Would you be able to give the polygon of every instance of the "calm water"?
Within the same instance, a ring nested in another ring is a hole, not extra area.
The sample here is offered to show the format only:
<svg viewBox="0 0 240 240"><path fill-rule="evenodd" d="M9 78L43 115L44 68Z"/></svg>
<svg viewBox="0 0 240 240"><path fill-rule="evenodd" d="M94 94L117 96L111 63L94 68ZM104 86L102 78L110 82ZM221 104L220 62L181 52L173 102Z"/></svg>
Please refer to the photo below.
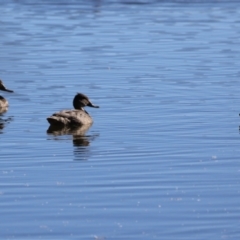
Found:
<svg viewBox="0 0 240 240"><path fill-rule="evenodd" d="M0 115L0 146L1 152L0 171L0 239L44 239L48 240L83 239L113 240L118 239L160 239L167 240L240 239L240 138L239 131L240 93L240 32L239 28L240 2L209 1L192 3L181 1L69 1L67 5L62 1L0 1L0 77L8 88L14 90L13 94L0 92L11 103L7 113ZM47 134L48 124L46 118L56 111L72 108L72 99L76 92L86 93L100 109L87 109L94 119L94 124L83 137L78 132Z"/></svg>

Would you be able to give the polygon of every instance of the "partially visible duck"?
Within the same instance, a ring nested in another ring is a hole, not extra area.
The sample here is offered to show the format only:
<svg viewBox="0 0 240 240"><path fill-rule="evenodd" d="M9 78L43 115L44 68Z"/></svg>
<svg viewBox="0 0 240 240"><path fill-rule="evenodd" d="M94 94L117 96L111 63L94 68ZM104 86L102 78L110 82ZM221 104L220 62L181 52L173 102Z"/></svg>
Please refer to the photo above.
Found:
<svg viewBox="0 0 240 240"><path fill-rule="evenodd" d="M73 105L75 109L69 110L63 110L59 112L55 113L51 116L47 118L47 120L51 126L60 127L66 127L64 126L72 127L81 126L87 124L85 125L90 125L94 122L93 121L91 117L88 113L83 107L88 106L98 108L100 107L98 106L93 105L87 96L83 94L79 93L77 93L73 100Z"/></svg>
<svg viewBox="0 0 240 240"><path fill-rule="evenodd" d="M0 108L7 108L9 104L8 103L8 102L4 97L0 96ZM1 80L0 81L0 90L9 92L13 92L13 91L6 88Z"/></svg>
<svg viewBox="0 0 240 240"><path fill-rule="evenodd" d="M0 108L7 108L9 104L8 103L8 102L4 97L0 96Z"/></svg>

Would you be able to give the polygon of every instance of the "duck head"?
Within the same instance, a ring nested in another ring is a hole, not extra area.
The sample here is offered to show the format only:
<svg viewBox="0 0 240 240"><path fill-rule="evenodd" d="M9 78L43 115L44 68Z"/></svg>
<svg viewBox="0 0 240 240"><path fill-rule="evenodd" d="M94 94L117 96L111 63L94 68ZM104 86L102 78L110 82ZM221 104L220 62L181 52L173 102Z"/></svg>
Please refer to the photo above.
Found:
<svg viewBox="0 0 240 240"><path fill-rule="evenodd" d="M74 98L73 101L73 105L75 109L84 110L83 107L89 106L90 107L99 108L99 106L93 105L87 96L81 93L77 93Z"/></svg>
<svg viewBox="0 0 240 240"><path fill-rule="evenodd" d="M1 79L0 81L0 90L9 92L13 92L13 91L6 88L3 83Z"/></svg>

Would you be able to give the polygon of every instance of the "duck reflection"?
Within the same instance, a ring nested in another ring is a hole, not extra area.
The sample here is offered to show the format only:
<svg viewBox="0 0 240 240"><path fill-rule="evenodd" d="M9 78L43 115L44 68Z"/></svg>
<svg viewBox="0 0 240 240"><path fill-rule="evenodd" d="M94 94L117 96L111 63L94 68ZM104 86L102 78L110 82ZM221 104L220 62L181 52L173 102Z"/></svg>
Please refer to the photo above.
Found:
<svg viewBox="0 0 240 240"><path fill-rule="evenodd" d="M2 109L0 109L0 134L1 134L3 129L4 129L6 125L10 123L13 119L12 117L3 118L5 117L3 117L3 113L7 111L7 110L2 112Z"/></svg>
<svg viewBox="0 0 240 240"><path fill-rule="evenodd" d="M84 135L91 126L93 124L87 124L77 127L76 125L75 127L65 126L61 127L52 125L48 128L47 133L56 136L67 135L80 136L84 136Z"/></svg>
<svg viewBox="0 0 240 240"><path fill-rule="evenodd" d="M86 135L86 133L91 126L93 124L88 124L90 125L83 125L79 127L70 128L65 126L66 127L59 128L51 126L48 128L47 133L56 137L58 136L67 135L72 135L72 137L74 152L75 160L87 160L90 156L90 143L94 140L96 136L88 135ZM58 137L53 139L58 140Z"/></svg>
<svg viewBox="0 0 240 240"><path fill-rule="evenodd" d="M101 12L100 11L101 5L102 5L102 1L100 0L92 0L93 2L93 8L95 13Z"/></svg>
<svg viewBox="0 0 240 240"><path fill-rule="evenodd" d="M74 152L75 160L89 160L87 159L91 156L91 152L90 143L94 141L94 140L98 135L96 134L94 135L76 136L75 134L73 137L73 142Z"/></svg>

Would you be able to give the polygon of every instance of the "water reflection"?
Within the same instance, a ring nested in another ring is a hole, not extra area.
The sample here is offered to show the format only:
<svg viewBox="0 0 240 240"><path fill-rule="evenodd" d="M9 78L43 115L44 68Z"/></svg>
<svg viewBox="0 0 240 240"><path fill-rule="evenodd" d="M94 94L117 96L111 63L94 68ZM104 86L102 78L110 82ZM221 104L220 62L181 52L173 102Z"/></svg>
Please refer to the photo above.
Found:
<svg viewBox="0 0 240 240"><path fill-rule="evenodd" d="M7 108L0 108L0 134L2 134L2 129L5 129L3 128L7 125L6 124L10 123L13 119L13 117L9 117L5 118L3 117L4 113L9 109Z"/></svg>
<svg viewBox="0 0 240 240"><path fill-rule="evenodd" d="M101 0L93 0L93 9L95 13L101 12L100 11L100 9L102 4Z"/></svg>
<svg viewBox="0 0 240 240"><path fill-rule="evenodd" d="M89 135L85 136L73 135L73 142L74 152L75 160L79 161L80 160L88 160L90 156L91 153L90 144L98 135L98 134L94 135Z"/></svg>
<svg viewBox="0 0 240 240"><path fill-rule="evenodd" d="M62 127L54 126L49 126L47 133L56 136L67 135L80 136L84 136L84 135L91 126L93 124L86 125L88 124L77 127L72 127L66 126Z"/></svg>
<svg viewBox="0 0 240 240"><path fill-rule="evenodd" d="M240 125L239 127L239 135L240 133ZM240 114L239 112L239 116L240 118Z"/></svg>
<svg viewBox="0 0 240 240"><path fill-rule="evenodd" d="M92 124L88 125L84 125L80 127L76 127L72 128L68 127L62 127L62 128L50 126L47 131L48 134L54 136L54 140L59 140L58 136L68 135L72 135L72 137L74 152L75 160L88 160L90 156L90 143L99 135L85 135L85 134L91 126Z"/></svg>

